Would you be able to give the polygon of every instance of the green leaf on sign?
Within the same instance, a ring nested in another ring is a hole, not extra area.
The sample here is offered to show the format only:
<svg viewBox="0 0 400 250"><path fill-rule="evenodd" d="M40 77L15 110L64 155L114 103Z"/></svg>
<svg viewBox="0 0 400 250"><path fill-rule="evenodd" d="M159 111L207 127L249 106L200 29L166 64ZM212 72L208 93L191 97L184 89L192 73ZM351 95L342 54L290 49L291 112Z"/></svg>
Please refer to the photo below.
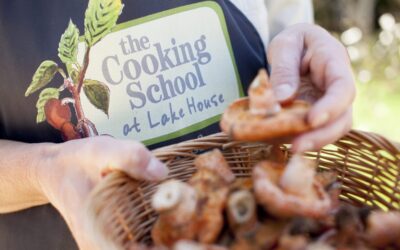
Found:
<svg viewBox="0 0 400 250"><path fill-rule="evenodd" d="M106 84L102 83L98 81L94 80L85 79L83 83L83 89L85 94L91 103L97 108L101 110L108 116L108 112L110 99L110 91Z"/></svg>
<svg viewBox="0 0 400 250"><path fill-rule="evenodd" d="M28 96L38 90L44 87L52 80L58 69L58 65L54 62L50 60L45 60L47 61L42 62L34 74L32 78L32 81L29 86L25 93L25 96Z"/></svg>
<svg viewBox="0 0 400 250"><path fill-rule="evenodd" d="M53 98L58 99L59 97L59 90L56 88L47 88L43 90L42 90L39 96L38 100L36 104L37 111L37 115L36 122L38 123L42 122L46 120L44 108L45 105L48 100Z"/></svg>
<svg viewBox="0 0 400 250"><path fill-rule="evenodd" d="M68 63L72 63L76 62L78 44L79 40L79 31L75 24L74 24L71 19L67 28L61 37L59 44L58 51L58 55L62 62L66 64Z"/></svg>
<svg viewBox="0 0 400 250"><path fill-rule="evenodd" d="M86 44L90 47L97 43L99 41L106 35L107 35L116 24L116 22L122 10L123 6L120 0L89 0L88 8L86 9L85 16L84 24L85 28L85 33L84 33Z"/></svg>

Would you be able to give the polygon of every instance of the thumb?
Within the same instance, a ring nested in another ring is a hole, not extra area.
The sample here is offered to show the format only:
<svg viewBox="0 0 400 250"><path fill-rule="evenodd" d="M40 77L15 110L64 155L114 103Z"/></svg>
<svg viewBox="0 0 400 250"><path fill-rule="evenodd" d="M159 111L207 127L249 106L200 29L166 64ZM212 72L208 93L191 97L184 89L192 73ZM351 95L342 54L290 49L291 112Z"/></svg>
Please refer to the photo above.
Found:
<svg viewBox="0 0 400 250"><path fill-rule="evenodd" d="M118 145L113 145L109 150L107 155L109 155L108 163L105 168L104 166L101 172L103 176L107 174L113 170L118 170L122 171L126 173L133 178L138 180L159 181L165 179L168 175L169 170L165 164L152 155L150 151L142 144L137 142L129 141L118 141Z"/></svg>
<svg viewBox="0 0 400 250"><path fill-rule="evenodd" d="M146 156L142 153L141 159L137 159L134 155L131 160L136 164L133 164L129 167L124 166L124 170L131 176L139 180L158 181L164 180L168 176L169 170L164 163L159 160L148 152Z"/></svg>
<svg viewBox="0 0 400 250"><path fill-rule="evenodd" d="M303 42L300 34L295 34L286 32L282 32L273 39L268 48L268 60L271 67L271 71L270 80L274 90L277 99L281 102L291 99L297 91L300 81L300 66L303 49Z"/></svg>

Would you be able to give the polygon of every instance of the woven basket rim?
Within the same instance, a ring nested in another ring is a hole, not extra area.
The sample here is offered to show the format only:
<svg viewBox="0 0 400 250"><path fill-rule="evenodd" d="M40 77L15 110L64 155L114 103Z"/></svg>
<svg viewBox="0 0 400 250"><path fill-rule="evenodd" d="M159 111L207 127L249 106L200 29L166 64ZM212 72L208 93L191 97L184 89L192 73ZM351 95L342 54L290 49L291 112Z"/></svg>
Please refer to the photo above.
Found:
<svg viewBox="0 0 400 250"><path fill-rule="evenodd" d="M152 150L152 153L156 156L163 156L165 152L169 152L185 150L187 148L195 146L201 146L202 143L205 143L207 147L211 147L214 141L216 146L217 146L221 140L225 140L230 141L221 147L230 146L227 144L244 143L243 141L233 141L226 133L222 132L217 132L219 133L212 134L202 137L186 141L183 141L175 144L169 145ZM360 130L352 129L351 131L340 139L338 141L345 138L355 138L363 140L368 142L395 155L400 155L400 142L397 142L390 140L383 136L377 133Z"/></svg>

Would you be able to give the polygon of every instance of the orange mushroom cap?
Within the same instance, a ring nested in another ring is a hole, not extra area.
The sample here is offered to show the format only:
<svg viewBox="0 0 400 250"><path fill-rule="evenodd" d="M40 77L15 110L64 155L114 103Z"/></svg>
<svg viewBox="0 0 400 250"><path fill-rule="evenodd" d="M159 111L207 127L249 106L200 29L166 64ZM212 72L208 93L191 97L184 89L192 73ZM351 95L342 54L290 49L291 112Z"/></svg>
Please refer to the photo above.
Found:
<svg viewBox="0 0 400 250"><path fill-rule="evenodd" d="M275 96L271 85L268 81L268 77L265 70L261 70L249 89L249 97L239 99L232 103L225 111L222 117L220 124L222 130L230 135L234 140L259 141L271 140L273 139L291 137L310 130L311 128L307 121L307 115L311 105L310 103L300 100L294 100L281 107Z"/></svg>
<svg viewBox="0 0 400 250"><path fill-rule="evenodd" d="M253 174L254 182L254 189L257 201L268 211L272 214L279 217L287 217L304 216L314 218L322 218L328 215L331 211L331 201L329 196L320 183L312 177L311 181L311 186L307 192L295 192L287 191L282 185L282 178L287 170L283 164L268 161L264 161L259 163L255 166ZM302 181L297 184L301 185ZM291 191L294 187L290 187Z"/></svg>

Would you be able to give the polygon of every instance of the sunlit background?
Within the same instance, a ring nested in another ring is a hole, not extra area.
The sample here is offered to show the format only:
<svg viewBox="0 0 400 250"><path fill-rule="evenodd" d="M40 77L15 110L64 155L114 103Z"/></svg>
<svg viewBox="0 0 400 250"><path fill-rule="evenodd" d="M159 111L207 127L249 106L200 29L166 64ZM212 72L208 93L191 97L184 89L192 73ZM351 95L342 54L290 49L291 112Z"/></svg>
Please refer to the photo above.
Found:
<svg viewBox="0 0 400 250"><path fill-rule="evenodd" d="M400 26L400 0L337 0L333 1L321 0L314 0L316 22L332 32L347 48L353 64L354 72L357 82L358 95L354 107L354 128L363 130L376 132L385 136L389 139L400 142Z"/></svg>

